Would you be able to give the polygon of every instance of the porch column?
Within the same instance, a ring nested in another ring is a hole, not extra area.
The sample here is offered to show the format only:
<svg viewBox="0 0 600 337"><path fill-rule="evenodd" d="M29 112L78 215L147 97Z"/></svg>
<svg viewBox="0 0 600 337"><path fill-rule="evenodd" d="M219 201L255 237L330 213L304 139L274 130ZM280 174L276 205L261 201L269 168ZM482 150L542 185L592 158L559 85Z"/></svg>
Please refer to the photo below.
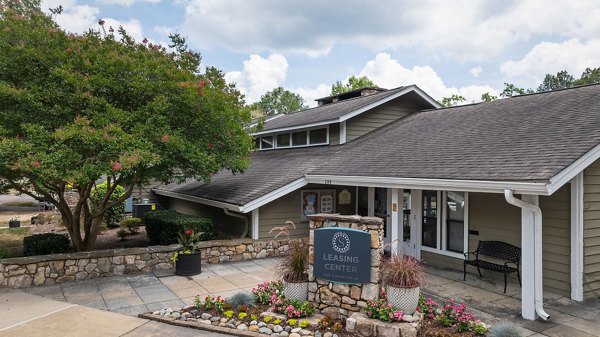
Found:
<svg viewBox="0 0 600 337"><path fill-rule="evenodd" d="M259 208L255 208L257 209L252 210L251 223L251 238L255 240L259 240Z"/></svg>
<svg viewBox="0 0 600 337"><path fill-rule="evenodd" d="M399 210L400 205L399 204L399 190L395 188L391 189L387 189L391 192L391 211L390 213L391 217L390 221L391 231L391 249L392 253L397 254L401 253L401 246L402 238L400 237Z"/></svg>
<svg viewBox="0 0 600 337"><path fill-rule="evenodd" d="M580 173L571 180L571 242L571 268L570 272L571 288L571 299L578 301L582 301L583 299L583 241L583 230L584 226L583 221L584 199L584 181L583 172Z"/></svg>
<svg viewBox="0 0 600 337"><path fill-rule="evenodd" d="M522 317L529 320L535 320L537 316L535 308L535 243L534 212L525 208L521 208L521 259L522 299ZM538 200L537 196L527 195L523 195L522 200L529 203L537 205Z"/></svg>

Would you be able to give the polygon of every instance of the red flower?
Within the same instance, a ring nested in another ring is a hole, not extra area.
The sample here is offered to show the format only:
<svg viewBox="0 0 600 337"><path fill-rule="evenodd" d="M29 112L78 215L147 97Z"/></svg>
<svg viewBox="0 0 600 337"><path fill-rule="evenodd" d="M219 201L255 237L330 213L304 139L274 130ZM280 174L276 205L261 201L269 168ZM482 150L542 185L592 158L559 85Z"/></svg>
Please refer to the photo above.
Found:
<svg viewBox="0 0 600 337"><path fill-rule="evenodd" d="M185 233L187 236L190 236L192 233L191 229L187 229Z"/></svg>
<svg viewBox="0 0 600 337"><path fill-rule="evenodd" d="M198 84L199 87L202 88L205 86L205 82L204 81L200 81Z"/></svg>
<svg viewBox="0 0 600 337"><path fill-rule="evenodd" d="M69 53L71 53L73 51L72 48L69 47L65 50Z"/></svg>
<svg viewBox="0 0 600 337"><path fill-rule="evenodd" d="M122 166L119 162L115 162L113 166L113 169L116 171L120 170Z"/></svg>
<svg viewBox="0 0 600 337"><path fill-rule="evenodd" d="M169 139L169 135L166 134L162 136L162 142L167 142Z"/></svg>
<svg viewBox="0 0 600 337"><path fill-rule="evenodd" d="M214 146L214 144L210 143L207 145L209 149L212 149Z"/></svg>

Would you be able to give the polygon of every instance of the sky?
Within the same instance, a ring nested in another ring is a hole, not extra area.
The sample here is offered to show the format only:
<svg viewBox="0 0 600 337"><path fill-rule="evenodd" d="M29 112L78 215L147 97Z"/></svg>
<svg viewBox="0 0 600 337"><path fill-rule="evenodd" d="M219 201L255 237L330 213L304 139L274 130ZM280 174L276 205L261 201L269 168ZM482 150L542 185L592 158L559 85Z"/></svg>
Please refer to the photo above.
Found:
<svg viewBox="0 0 600 337"><path fill-rule="evenodd" d="M600 0L411 0L294 0L42 0L43 9L63 6L64 12L55 19L67 31L81 33L90 28L98 29L99 18L115 28L121 25L139 42L145 38L154 43L168 44L168 34L178 33L187 38L190 47L201 53L203 66L214 66L225 72L227 81L236 83L249 104L259 100L262 94L278 86L300 94L310 106L315 106L314 99L329 95L332 83L345 80L352 75L367 76L379 86L386 88L415 84L436 99L456 94L466 97L468 102L479 101L482 93L487 92L497 96L507 82L526 88L537 88L546 74L566 70L578 78L586 67L600 67Z"/></svg>

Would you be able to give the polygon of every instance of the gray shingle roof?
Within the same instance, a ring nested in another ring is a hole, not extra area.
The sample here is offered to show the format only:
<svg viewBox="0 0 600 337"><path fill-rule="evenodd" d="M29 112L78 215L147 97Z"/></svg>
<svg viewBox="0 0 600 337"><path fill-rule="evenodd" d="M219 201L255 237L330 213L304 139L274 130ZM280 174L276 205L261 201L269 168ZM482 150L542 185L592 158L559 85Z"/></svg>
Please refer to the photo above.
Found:
<svg viewBox="0 0 600 337"><path fill-rule="evenodd" d="M308 174L326 174L331 175L470 180L546 182L600 143L600 84L545 93L520 96L484 103L414 113L351 142L338 146L266 151L252 155L253 162L247 172L236 176L226 173L217 174L212 184L192 183L180 186L166 186L166 190L242 205Z"/></svg>
<svg viewBox="0 0 600 337"><path fill-rule="evenodd" d="M262 131L274 130L275 129L285 128L335 120L351 112L359 109L402 91L406 86L393 89L375 94L349 99L301 111L272 120L266 122Z"/></svg>

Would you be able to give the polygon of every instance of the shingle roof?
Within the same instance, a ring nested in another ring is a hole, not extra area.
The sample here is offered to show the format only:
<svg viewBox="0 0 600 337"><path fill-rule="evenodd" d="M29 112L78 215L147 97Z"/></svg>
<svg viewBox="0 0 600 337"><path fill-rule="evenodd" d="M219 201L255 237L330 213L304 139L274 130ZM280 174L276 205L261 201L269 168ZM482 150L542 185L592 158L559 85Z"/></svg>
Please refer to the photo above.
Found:
<svg viewBox="0 0 600 337"><path fill-rule="evenodd" d="M272 120L266 122L262 131L272 130L281 128L285 128L335 120L351 112L359 109L402 91L406 86L393 89L375 94L345 100L301 111Z"/></svg>
<svg viewBox="0 0 600 337"><path fill-rule="evenodd" d="M325 174L330 175L470 180L546 182L600 143L600 84L545 93L526 95L484 103L414 113L346 144L338 146L266 151L255 153L252 157L253 162L246 173L234 176L229 173L219 173L211 184L191 183L179 186L171 185L163 188L171 191L207 198L237 205L242 205L300 178L306 174Z"/></svg>

